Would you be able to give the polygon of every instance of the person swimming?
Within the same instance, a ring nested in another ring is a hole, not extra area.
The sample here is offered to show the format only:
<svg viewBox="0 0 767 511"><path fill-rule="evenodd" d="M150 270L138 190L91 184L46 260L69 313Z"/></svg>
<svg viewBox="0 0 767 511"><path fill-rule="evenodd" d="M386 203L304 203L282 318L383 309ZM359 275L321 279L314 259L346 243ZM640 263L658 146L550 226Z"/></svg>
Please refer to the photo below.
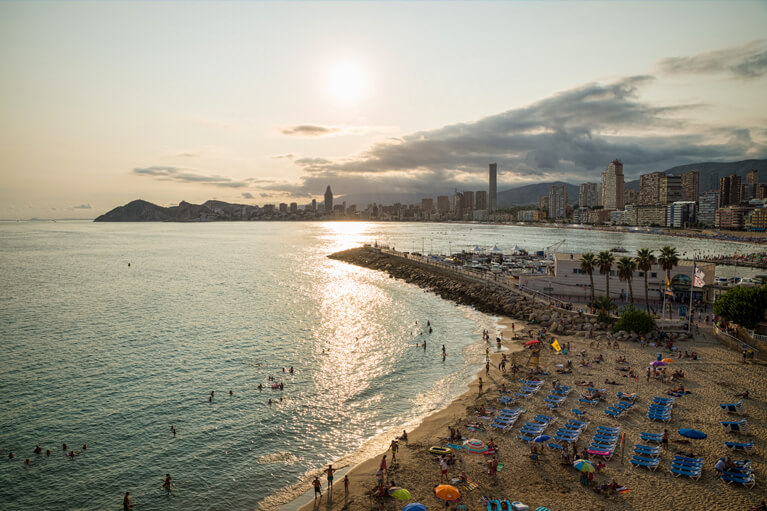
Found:
<svg viewBox="0 0 767 511"><path fill-rule="evenodd" d="M37 444L33 452L36 454L42 453L41 452L42 450L40 446L38 445Z"/></svg>
<svg viewBox="0 0 767 511"><path fill-rule="evenodd" d="M169 473L166 473L166 476L164 481L162 485L162 487L166 489L166 491L170 491L171 489L171 477Z"/></svg>

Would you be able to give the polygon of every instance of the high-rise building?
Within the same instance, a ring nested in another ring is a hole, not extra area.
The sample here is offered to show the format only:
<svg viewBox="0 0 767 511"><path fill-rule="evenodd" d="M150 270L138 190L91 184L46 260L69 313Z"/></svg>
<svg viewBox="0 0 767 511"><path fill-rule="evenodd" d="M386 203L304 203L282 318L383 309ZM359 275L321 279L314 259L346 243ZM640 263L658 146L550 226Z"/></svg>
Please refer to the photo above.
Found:
<svg viewBox="0 0 767 511"><path fill-rule="evenodd" d="M722 177L720 180L720 209L730 205L738 205L741 200L740 191L741 193L741 178L735 174L727 177Z"/></svg>
<svg viewBox="0 0 767 511"><path fill-rule="evenodd" d="M475 199L473 191L463 191L463 210L465 214L467 214L469 219L471 219L471 213L474 209L474 203Z"/></svg>
<svg viewBox="0 0 767 511"><path fill-rule="evenodd" d="M698 200L700 189L699 183L700 179L700 175L698 171L691 171L686 173L682 174L681 178L682 182L683 196L685 201L694 201Z"/></svg>
<svg viewBox="0 0 767 511"><path fill-rule="evenodd" d="M710 226L715 226L715 213L719 206L719 202L720 196L719 192L708 192L699 196L698 200L699 204L697 220L701 223Z"/></svg>
<svg viewBox="0 0 767 511"><path fill-rule="evenodd" d="M548 211L549 205L549 196L547 195L548 196L543 196L539 198L538 202L537 209L545 211Z"/></svg>
<svg viewBox="0 0 767 511"><path fill-rule="evenodd" d="M581 183L579 187L579 207L588 207L590 208L599 205L599 183Z"/></svg>
<svg viewBox="0 0 767 511"><path fill-rule="evenodd" d="M488 197L489 201L488 208L491 213L495 211L497 206L496 200L497 198L497 163L490 163L489 166L489 192Z"/></svg>
<svg viewBox="0 0 767 511"><path fill-rule="evenodd" d="M601 204L605 210L609 210L624 209L624 186L623 165L618 159L612 161L602 175L600 190L601 194Z"/></svg>
<svg viewBox="0 0 767 511"><path fill-rule="evenodd" d="M297 213L298 209L298 206L296 202L292 202L289 206L289 209L291 213Z"/></svg>
<svg viewBox="0 0 767 511"><path fill-rule="evenodd" d="M632 190L627 188L624 192L624 205L633 204L637 204L639 195L638 191Z"/></svg>
<svg viewBox="0 0 767 511"><path fill-rule="evenodd" d="M566 215L566 211L568 200L566 185L551 185L550 188L549 199L548 216L555 219L564 218Z"/></svg>
<svg viewBox="0 0 767 511"><path fill-rule="evenodd" d="M278 208L281 213L287 213L288 209L288 205L285 203L279 203Z"/></svg>
<svg viewBox="0 0 767 511"><path fill-rule="evenodd" d="M431 198L423 198L421 204L421 208L422 212L426 217L434 211L434 200Z"/></svg>
<svg viewBox="0 0 767 511"><path fill-rule="evenodd" d="M487 191L481 190L483 191L475 191L475 210L487 210L487 195L488 195Z"/></svg>
<svg viewBox="0 0 767 511"><path fill-rule="evenodd" d="M437 196L437 208L438 212L442 215L446 215L450 210L450 201L448 196Z"/></svg>
<svg viewBox="0 0 767 511"><path fill-rule="evenodd" d="M760 198L759 174L759 170L751 170L746 173L746 184L742 185L741 198L742 201L748 201L752 199Z"/></svg>
<svg viewBox="0 0 767 511"><path fill-rule="evenodd" d="M667 224L668 226L678 228L683 228L690 224L696 223L696 201L676 201L669 206L668 213L669 217Z"/></svg>
<svg viewBox="0 0 767 511"><path fill-rule="evenodd" d="M660 192L659 201L661 205L668 205L683 199L682 180L682 176L667 175L663 175L660 180Z"/></svg>
<svg viewBox="0 0 767 511"><path fill-rule="evenodd" d="M661 172L654 172L652 173L640 175L640 183L638 203L640 205L657 205L661 204L660 199L660 187L661 179L665 174Z"/></svg>
<svg viewBox="0 0 767 511"><path fill-rule="evenodd" d="M311 211L316 212L317 210L317 203L316 199L312 199L311 206Z"/></svg>
<svg viewBox="0 0 767 511"><path fill-rule="evenodd" d="M333 210L333 194L330 185L328 185L325 192L324 197L324 209L326 213L331 213Z"/></svg>
<svg viewBox="0 0 767 511"><path fill-rule="evenodd" d="M453 197L453 202L451 210L453 218L461 220L463 217L464 203L463 194L456 191Z"/></svg>

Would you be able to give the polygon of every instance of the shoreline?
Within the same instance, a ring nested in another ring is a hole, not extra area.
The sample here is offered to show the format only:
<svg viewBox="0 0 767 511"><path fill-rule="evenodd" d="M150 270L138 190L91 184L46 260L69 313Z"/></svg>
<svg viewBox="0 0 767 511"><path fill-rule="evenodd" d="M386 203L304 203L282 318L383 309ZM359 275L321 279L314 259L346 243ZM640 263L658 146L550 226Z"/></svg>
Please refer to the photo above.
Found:
<svg viewBox="0 0 767 511"><path fill-rule="evenodd" d="M325 477L321 477L323 498L326 502L321 506L321 501L315 501L311 487L299 497L279 507L279 511L313 511L323 507L327 510L346 509L353 504L367 505L366 498L361 499L355 496L363 495L369 488L368 481L375 475L381 456L389 452L389 444L403 429L407 430L406 425L396 428L398 434L384 433L376 436L385 438L383 450L379 448L376 454L342 470L338 469L335 474L334 489L343 495L343 475L349 475L349 492L350 498L328 504L327 499L327 482ZM408 431L408 445L400 442L400 453L404 454L409 445L433 435L436 425L447 419L453 423L458 421L462 416L468 403L472 402L476 394L479 380L483 372L481 368L467 385L467 390L443 407L416 421L413 425L413 429ZM504 353L514 361L513 355L522 351L522 346L511 344L512 340L505 336L505 332L509 331L513 322L517 333L527 330L527 324L522 330L518 329L524 322L501 315L495 323L499 335L504 334L501 352L496 349L490 356L491 362L496 368ZM484 395L497 387L486 378L483 387ZM478 341L478 343L492 346L493 342ZM364 445L354 452L359 453L365 450ZM320 473L322 469L315 469L313 473ZM354 453L342 459L353 457ZM301 481L305 485L307 481Z"/></svg>

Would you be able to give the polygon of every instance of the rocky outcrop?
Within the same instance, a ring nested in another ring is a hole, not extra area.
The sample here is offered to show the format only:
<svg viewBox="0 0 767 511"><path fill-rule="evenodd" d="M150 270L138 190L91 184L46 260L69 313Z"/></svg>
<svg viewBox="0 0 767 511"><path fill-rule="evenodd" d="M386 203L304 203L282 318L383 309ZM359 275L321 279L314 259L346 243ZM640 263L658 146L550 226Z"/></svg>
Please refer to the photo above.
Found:
<svg viewBox="0 0 767 511"><path fill-rule="evenodd" d="M595 318L572 311L552 309L528 296L485 280L479 280L456 272L397 256L393 256L372 247L362 247L331 254L330 258L388 273L392 277L397 278L434 292L441 297L457 303L473 306L480 311L520 319L552 329L559 333L574 335L576 331L583 332L603 330L607 329L608 325L597 322Z"/></svg>
<svg viewBox="0 0 767 511"><path fill-rule="evenodd" d="M118 207L96 218L94 222L138 222L151 221L176 222L209 221L218 219L217 213L205 205L196 205L182 201L178 206L168 207L159 206L143 200L135 200L123 206Z"/></svg>

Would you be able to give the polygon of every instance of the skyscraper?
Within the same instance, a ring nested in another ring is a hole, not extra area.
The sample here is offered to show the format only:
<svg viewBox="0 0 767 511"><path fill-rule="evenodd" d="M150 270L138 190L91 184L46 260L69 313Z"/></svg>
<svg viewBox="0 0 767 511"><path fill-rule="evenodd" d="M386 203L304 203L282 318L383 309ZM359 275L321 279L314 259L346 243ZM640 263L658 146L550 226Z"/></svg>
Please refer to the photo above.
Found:
<svg viewBox="0 0 767 511"><path fill-rule="evenodd" d="M579 186L579 207L588 207L590 208L599 205L599 195L598 193L599 183L581 183Z"/></svg>
<svg viewBox="0 0 767 511"><path fill-rule="evenodd" d="M691 171L681 175L682 180L683 196L685 201L697 201L699 196L699 185L700 175L698 171Z"/></svg>
<svg viewBox="0 0 767 511"><path fill-rule="evenodd" d="M487 191L481 190L483 191L475 191L475 210L487 210Z"/></svg>
<svg viewBox="0 0 767 511"><path fill-rule="evenodd" d="M759 198L760 193L759 186L759 170L751 170L746 173L746 183L743 187L741 195L741 200L746 201L757 198Z"/></svg>
<svg viewBox="0 0 767 511"><path fill-rule="evenodd" d="M437 210L441 215L445 215L449 212L450 208L450 201L448 196L437 196Z"/></svg>
<svg viewBox="0 0 767 511"><path fill-rule="evenodd" d="M616 159L611 162L602 174L601 184L600 188L601 194L601 204L605 210L622 210L624 207L624 185L623 166L621 162Z"/></svg>
<svg viewBox="0 0 767 511"><path fill-rule="evenodd" d="M741 189L741 178L735 174L727 177L722 177L720 180L720 207L724 207L730 205L738 205L741 199L740 195Z"/></svg>
<svg viewBox="0 0 767 511"><path fill-rule="evenodd" d="M662 175L660 179L660 190L659 203L662 205L667 205L682 200L684 196L682 188L682 176L666 175Z"/></svg>
<svg viewBox="0 0 767 511"><path fill-rule="evenodd" d="M333 194L330 185L328 185L325 192L324 197L324 208L326 213L332 213L333 209Z"/></svg>
<svg viewBox="0 0 767 511"><path fill-rule="evenodd" d="M567 189L565 185L551 185L550 187L548 213L548 217L556 219L563 218L566 216L566 210L568 199Z"/></svg>
<svg viewBox="0 0 767 511"><path fill-rule="evenodd" d="M644 174L640 175L640 182L638 204L641 205L657 205L661 204L660 197L660 186L661 180L664 175L662 172L654 172L652 173Z"/></svg>
<svg viewBox="0 0 767 511"><path fill-rule="evenodd" d="M311 206L311 211L316 212L317 210L317 204L316 199L312 199Z"/></svg>
<svg viewBox="0 0 767 511"><path fill-rule="evenodd" d="M471 219L471 213L474 209L474 205L475 197L473 191L463 191L463 209L465 214L467 214L468 218Z"/></svg>
<svg viewBox="0 0 767 511"><path fill-rule="evenodd" d="M493 213L496 209L497 189L497 163L490 163L489 166L489 212Z"/></svg>

